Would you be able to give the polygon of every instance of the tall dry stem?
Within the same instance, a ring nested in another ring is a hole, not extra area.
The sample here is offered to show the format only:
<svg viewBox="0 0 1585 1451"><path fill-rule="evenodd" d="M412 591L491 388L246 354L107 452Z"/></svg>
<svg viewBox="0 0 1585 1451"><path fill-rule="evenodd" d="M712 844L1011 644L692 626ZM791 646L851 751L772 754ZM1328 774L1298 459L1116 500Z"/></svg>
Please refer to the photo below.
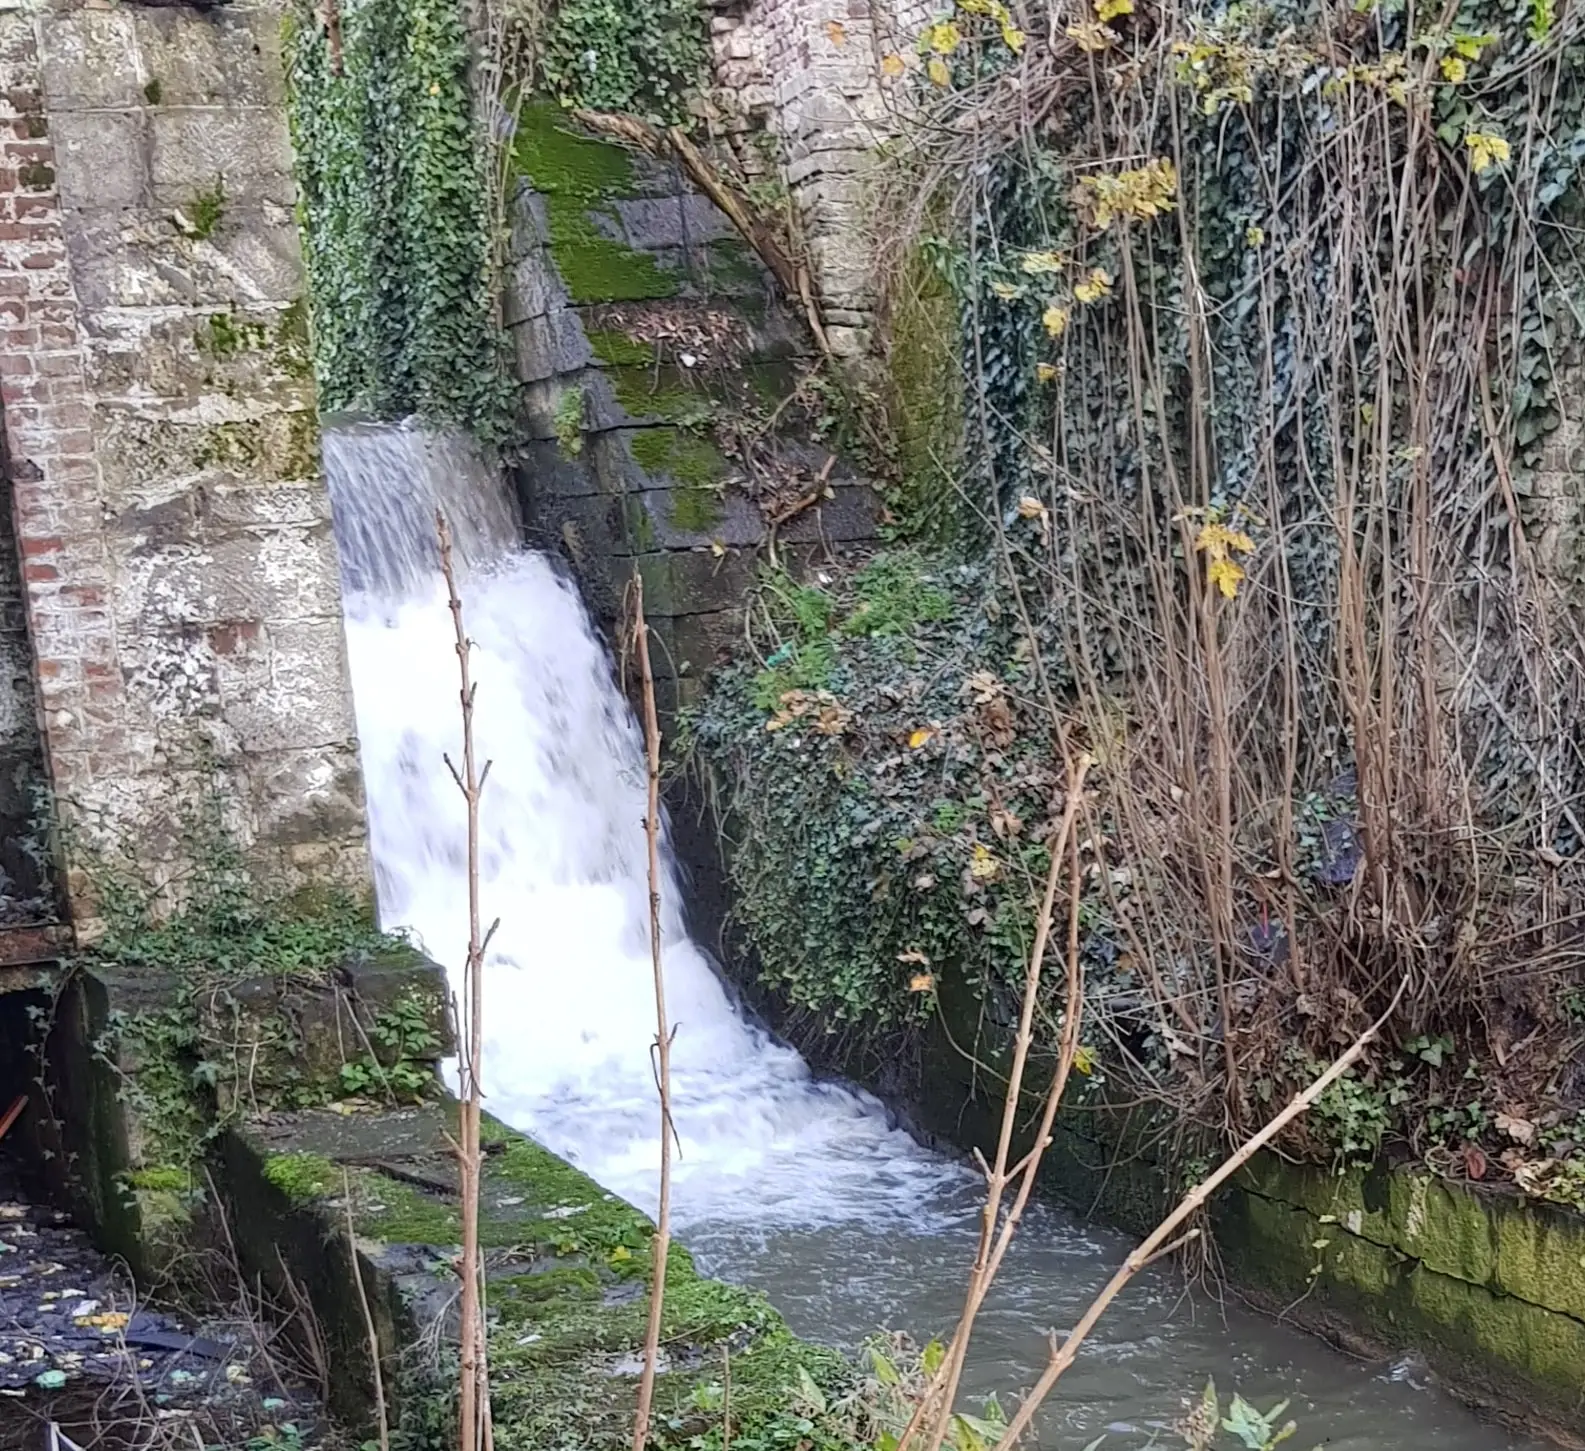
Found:
<svg viewBox="0 0 1585 1451"><path fill-rule="evenodd" d="M1343 1054L1260 1130L1247 1138L1206 1179L1189 1190L1172 1210L1126 1259L1088 1307L1066 1339L1058 1343L1054 1334L1047 1366L998 1441L995 1451L1011 1451L1056 1383L1074 1361L1080 1347L1111 1303L1139 1271L1198 1236L1198 1228L1173 1238L1207 1202L1212 1194L1256 1153L1309 1108L1355 1063L1396 1009L1408 986L1407 978L1400 985L1385 1013L1361 1034Z"/></svg>
<svg viewBox="0 0 1585 1451"><path fill-rule="evenodd" d="M451 533L444 517L437 512L436 521L442 570L447 587L459 667L463 745L461 769L446 756L446 763L466 802L469 937L462 1006L459 1112L459 1138L454 1143L459 1169L462 1230L459 1407L459 1451L488 1451L491 1441L482 1295L483 1268L479 1249L481 1071L483 1046L482 970L485 951L496 926L481 932L479 852L479 804L490 766L477 767L474 740L475 687L470 668L471 642L466 635L462 603L457 587Z"/></svg>
<svg viewBox="0 0 1585 1451"><path fill-rule="evenodd" d="M921 1426L927 1427L927 1451L938 1451L950 1428L956 1394L977 1315L1016 1232L1031 1193L1078 1044L1078 1027L1082 1010L1082 976L1078 939L1079 875L1075 830L1091 759L1086 755L1070 766L1063 817L1051 840L1049 866L1025 981L1021 1010L994 1164L985 1167L987 1189L978 1244L960 1319L948 1351L899 1441L897 1451L906 1451ZM1032 1148L1014 1166L1009 1164L1057 892L1064 860L1070 869L1065 1012L1057 1062ZM1018 1185L1010 1211L1002 1218L1001 1207L1009 1184Z"/></svg>
<svg viewBox="0 0 1585 1451"><path fill-rule="evenodd" d="M634 624L633 633L641 675L647 770L647 804L645 822L649 900L649 921L657 1029L653 1051L660 1102L660 1180L647 1325L633 1436L633 1451L644 1451L648 1436L659 1345L670 1234L670 1190L672 1127L670 1104L670 1035L666 1006L660 916L659 827L660 738L644 608L642 578L635 572L633 579Z"/></svg>

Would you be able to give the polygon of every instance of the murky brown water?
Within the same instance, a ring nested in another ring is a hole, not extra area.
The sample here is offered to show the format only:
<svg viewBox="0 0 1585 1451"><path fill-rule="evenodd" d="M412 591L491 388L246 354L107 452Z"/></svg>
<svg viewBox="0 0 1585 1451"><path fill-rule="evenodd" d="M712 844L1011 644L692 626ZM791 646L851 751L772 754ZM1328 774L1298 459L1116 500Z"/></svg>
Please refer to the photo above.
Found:
<svg viewBox="0 0 1585 1451"><path fill-rule="evenodd" d="M1263 1408L1288 1395L1300 1431L1288 1445L1348 1451L1538 1451L1542 1443L1513 1435L1479 1418L1443 1391L1414 1356L1385 1363L1358 1362L1302 1332L1246 1310L1230 1295L1219 1304L1204 1288L1188 1295L1179 1276L1167 1270L1143 1275L1115 1304L1048 1401L1039 1436L1043 1448L1079 1451L1104 1431L1107 1449L1182 1444L1166 1432L1188 1398L1213 1377L1224 1394L1236 1390ZM879 1327L908 1331L916 1339L949 1331L959 1308L974 1243L973 1221L966 1215L959 1224L925 1233L847 1226L755 1233L733 1224L700 1225L684 1237L709 1272L764 1289L798 1332L814 1339L853 1347ZM965 1389L970 1398L994 1392L1009 1409L1045 1363L1047 1329L1066 1330L1127 1253L1130 1240L1043 1207L1029 1216L977 1326Z"/></svg>

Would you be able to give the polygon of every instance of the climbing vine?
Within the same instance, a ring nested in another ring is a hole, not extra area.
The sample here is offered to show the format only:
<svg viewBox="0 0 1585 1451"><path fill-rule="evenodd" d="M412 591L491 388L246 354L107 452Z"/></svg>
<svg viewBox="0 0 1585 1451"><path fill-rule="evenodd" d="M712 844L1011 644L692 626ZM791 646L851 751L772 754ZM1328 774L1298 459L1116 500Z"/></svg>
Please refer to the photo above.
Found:
<svg viewBox="0 0 1585 1451"><path fill-rule="evenodd" d="M618 0L560 0L551 11L539 60L544 85L564 106L633 115L658 124L678 124L688 120L688 103L708 86L710 71L708 12L700 0L640 0L639 4Z"/></svg>
<svg viewBox="0 0 1585 1451"><path fill-rule="evenodd" d="M334 41L325 22L325 8L301 1L288 26L290 111L301 195L300 212L310 286L315 366L322 409L364 411L389 419L417 414L429 420L464 426L485 442L500 442L511 430L513 399L504 331L497 315L488 148L477 133L469 84L467 36L457 0L342 0Z"/></svg>
<svg viewBox="0 0 1585 1451"><path fill-rule="evenodd" d="M1585 138L1585 17L1520 0L1468 0L1431 19L1397 3L1159 4L1071 0L1040 14L962 0L882 70L914 73L920 111L895 214L959 299L965 388L961 537L1010 633L1000 654L967 631L919 669L926 693L965 687L981 664L1012 705L1012 740L993 754L1055 763L1061 744L1097 757L1087 835L1085 928L1098 1052L1134 1090L1211 1129L1251 1121L1405 989L1390 1034L1305 1130L1316 1153L1368 1154L1396 1135L1457 1173L1539 1180L1546 1133L1568 1144L1581 1088L1558 1079L1585 961L1571 926L1583 892L1585 642L1579 634L1582 525L1567 460L1578 436ZM769 635L705 710L742 783L796 795L811 765L829 755L833 806L786 812L775 849L742 831L738 859L841 891L841 927L859 929L869 970L859 1013L887 1022L912 1008L901 954L919 950L927 973L965 976L995 1015L992 984L1018 960L992 914L975 918L972 873L931 941L884 904L897 885L874 842L842 822L904 754L911 674L838 641L818 680L767 680ZM991 757L937 695L941 769L908 784L882 829L914 844L937 796L959 803L1000 874L1012 855L992 837L993 793L967 787ZM753 918L753 884L743 880L753 940L771 976L811 973L830 1013L844 949ZM793 690L831 697L798 714L798 750L773 726ZM1029 892L1009 873L1007 914L1028 917ZM1032 835L1053 815L1036 801L1014 811Z"/></svg>

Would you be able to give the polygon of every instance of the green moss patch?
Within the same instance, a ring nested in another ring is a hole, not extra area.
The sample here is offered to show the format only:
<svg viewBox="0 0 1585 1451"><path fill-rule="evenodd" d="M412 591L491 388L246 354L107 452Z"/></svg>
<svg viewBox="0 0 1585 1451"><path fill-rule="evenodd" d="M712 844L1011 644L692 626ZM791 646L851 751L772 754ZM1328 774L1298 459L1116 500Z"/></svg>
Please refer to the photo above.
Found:
<svg viewBox="0 0 1585 1451"><path fill-rule="evenodd" d="M551 103L531 102L522 107L513 153L514 166L545 198L551 254L575 304L669 298L678 292L679 278L658 266L654 257L607 237L592 220L591 212L609 212L613 200L634 194L632 161L622 147L571 132L563 112Z"/></svg>
<svg viewBox="0 0 1585 1451"><path fill-rule="evenodd" d="M279 1190L294 1204L308 1203L331 1194L341 1183L340 1172L328 1158L311 1153L289 1153L269 1156L264 1162L263 1173L266 1180Z"/></svg>
<svg viewBox="0 0 1585 1451"><path fill-rule="evenodd" d="M596 358L606 364L622 367L651 367L656 362L656 351L653 345L635 339L620 331L592 328L586 330L586 337Z"/></svg>
<svg viewBox="0 0 1585 1451"><path fill-rule="evenodd" d="M630 450L634 459L647 473L701 489L720 483L732 472L728 461L710 440L688 430L674 427L656 427L637 432L630 441Z"/></svg>

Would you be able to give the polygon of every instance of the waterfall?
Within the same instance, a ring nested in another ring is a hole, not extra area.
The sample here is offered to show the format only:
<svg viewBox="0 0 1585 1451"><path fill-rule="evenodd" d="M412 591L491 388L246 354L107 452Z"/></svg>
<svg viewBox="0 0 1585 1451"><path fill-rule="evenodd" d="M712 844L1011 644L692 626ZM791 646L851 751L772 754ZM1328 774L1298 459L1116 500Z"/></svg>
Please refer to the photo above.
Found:
<svg viewBox="0 0 1585 1451"><path fill-rule="evenodd" d="M458 441L404 426L327 429L324 454L342 560L348 642L382 926L406 929L456 976L467 944L464 805L444 758L461 759L458 678L452 626L433 541L435 508L445 511L457 541L468 632L475 643L477 753L492 764L481 807L483 919L500 919L485 966L484 1089L489 1110L577 1164L603 1185L653 1212L658 1174L658 1097L649 1053L655 1030L644 831L646 786L641 734L573 585L547 557L523 549L501 483ZM672 1094L679 1142L673 1213L680 1229L731 1222L792 1225L900 1221L920 1227L958 1168L918 1148L869 1096L814 1079L798 1055L743 1019L683 924L678 875L668 850L662 882L664 970L674 1037Z"/></svg>

